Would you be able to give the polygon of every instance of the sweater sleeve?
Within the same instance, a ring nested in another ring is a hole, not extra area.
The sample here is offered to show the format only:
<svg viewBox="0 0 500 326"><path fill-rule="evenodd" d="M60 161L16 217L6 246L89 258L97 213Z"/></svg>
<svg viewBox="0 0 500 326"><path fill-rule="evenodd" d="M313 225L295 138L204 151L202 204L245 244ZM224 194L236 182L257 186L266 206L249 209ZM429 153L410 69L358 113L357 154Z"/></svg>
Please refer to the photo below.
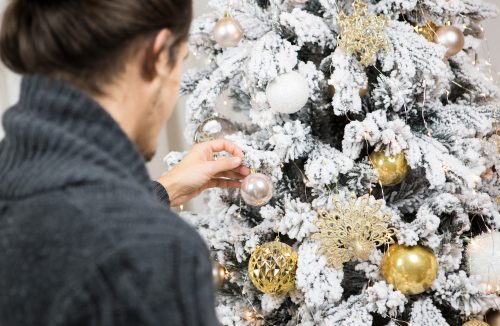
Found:
<svg viewBox="0 0 500 326"><path fill-rule="evenodd" d="M214 295L208 249L180 240L175 243L153 243L125 248L113 255L98 267L96 273L92 275L80 290L72 295L70 307L58 306L64 313L64 318L60 319L61 323L54 323L54 325L68 325L75 326L85 325L134 326L138 325L149 326L218 326L214 305Z"/></svg>
<svg viewBox="0 0 500 326"><path fill-rule="evenodd" d="M163 185L156 181L152 181L153 185L153 192L154 194L160 201L163 205L170 206L170 201L169 196L167 191Z"/></svg>

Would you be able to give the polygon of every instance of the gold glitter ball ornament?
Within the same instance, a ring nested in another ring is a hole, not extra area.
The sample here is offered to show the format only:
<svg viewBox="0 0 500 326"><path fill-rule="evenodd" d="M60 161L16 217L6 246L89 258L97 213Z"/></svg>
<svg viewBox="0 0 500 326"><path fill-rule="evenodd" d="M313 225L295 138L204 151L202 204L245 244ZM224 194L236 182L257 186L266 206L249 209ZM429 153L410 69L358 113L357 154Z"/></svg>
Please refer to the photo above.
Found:
<svg viewBox="0 0 500 326"><path fill-rule="evenodd" d="M327 260L327 264L338 269L342 268L344 263L348 262L355 258L362 260L367 260L376 247L388 243L394 243L392 238L396 233L395 228L388 228L388 224L391 222L392 218L389 214L382 214L381 209L383 204L382 200L374 201L370 202L370 196L366 195L358 198L355 194L351 194L350 200L343 200L339 196L335 196L333 200L333 210L320 212L320 215L316 225L320 231L313 235L313 239L320 241L319 253L325 256Z"/></svg>
<svg viewBox="0 0 500 326"><path fill-rule="evenodd" d="M337 17L337 21L340 28L340 34L338 40L339 46L343 51L359 55L361 64L365 66L374 65L377 53L382 50L389 50L389 44L388 39L383 29L388 25L388 19L382 15L369 14L367 5L361 0L356 0L353 5L355 10L352 15L348 16L342 11Z"/></svg>
<svg viewBox="0 0 500 326"><path fill-rule="evenodd" d="M402 152L398 154L394 155L386 155L384 151L382 150L373 152L370 156L370 160L374 169L378 172L379 179L380 183L384 186L394 186L401 183L406 178L410 171L410 168L407 162L405 154Z"/></svg>
<svg viewBox="0 0 500 326"><path fill-rule="evenodd" d="M264 293L278 295L287 293L295 289L295 280L298 258L297 252L290 246L281 242L277 239L276 241L266 243L261 246L258 246L251 256L248 267L248 274L255 287Z"/></svg>
<svg viewBox="0 0 500 326"><path fill-rule="evenodd" d="M463 324L463 326L489 326L489 324L483 321L477 320L470 320Z"/></svg>
<svg viewBox="0 0 500 326"><path fill-rule="evenodd" d="M433 43L436 32L439 27L438 25L432 22L428 22L424 25L415 24L414 27L415 32L421 35L427 39L429 41Z"/></svg>
<svg viewBox="0 0 500 326"><path fill-rule="evenodd" d="M422 293L431 287L437 276L438 270L438 264L437 259L433 251L428 248L421 246L415 246L409 247L396 244L391 246L384 256L381 267L382 273L385 279L388 283L393 285L395 289L406 295L414 295Z"/></svg>

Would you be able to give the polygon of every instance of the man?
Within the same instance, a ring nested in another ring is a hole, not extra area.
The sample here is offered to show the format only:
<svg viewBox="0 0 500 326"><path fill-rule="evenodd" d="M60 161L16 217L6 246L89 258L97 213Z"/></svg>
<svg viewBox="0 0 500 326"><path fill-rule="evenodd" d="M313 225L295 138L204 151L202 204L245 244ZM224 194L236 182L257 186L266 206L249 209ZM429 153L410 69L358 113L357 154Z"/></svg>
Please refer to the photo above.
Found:
<svg viewBox="0 0 500 326"><path fill-rule="evenodd" d="M248 168L241 167L243 152L227 141L216 141L196 146L183 162L156 183L149 181L144 162L153 156L160 130L172 112L178 95L183 60L187 54L187 40L192 11L190 0L52 0L11 0L6 10L0 33L0 58L11 69L24 75L19 102L4 115L5 136L0 146L0 326L41 325L217 325L214 308L210 261L207 248L195 231L169 210L168 205L180 205L208 187L240 187L240 179L249 174ZM230 152L234 157L213 161L213 154L222 151Z"/></svg>

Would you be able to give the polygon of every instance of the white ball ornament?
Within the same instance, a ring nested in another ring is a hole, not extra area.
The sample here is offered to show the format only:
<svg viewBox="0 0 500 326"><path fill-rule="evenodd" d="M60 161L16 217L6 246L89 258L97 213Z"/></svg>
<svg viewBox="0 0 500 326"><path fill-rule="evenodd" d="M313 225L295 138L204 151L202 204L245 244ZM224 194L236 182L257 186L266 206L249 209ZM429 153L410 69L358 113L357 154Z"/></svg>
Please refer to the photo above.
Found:
<svg viewBox="0 0 500 326"><path fill-rule="evenodd" d="M272 110L279 113L289 114L296 113L304 107L308 100L310 95L310 91L308 81L299 73L294 71L279 76L267 86L266 93L267 98Z"/></svg>
<svg viewBox="0 0 500 326"><path fill-rule="evenodd" d="M486 285L488 293L495 293L500 291L500 231L494 231L473 238L467 249L467 255L469 271L470 275L478 277L482 283Z"/></svg>

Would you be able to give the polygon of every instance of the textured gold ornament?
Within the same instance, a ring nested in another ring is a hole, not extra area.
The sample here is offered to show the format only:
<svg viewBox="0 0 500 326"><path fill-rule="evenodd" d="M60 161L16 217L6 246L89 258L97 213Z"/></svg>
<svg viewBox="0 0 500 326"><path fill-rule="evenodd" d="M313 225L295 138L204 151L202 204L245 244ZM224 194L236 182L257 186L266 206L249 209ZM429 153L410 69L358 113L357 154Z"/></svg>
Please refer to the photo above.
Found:
<svg viewBox="0 0 500 326"><path fill-rule="evenodd" d="M421 246L406 247L401 245L396 244L391 246L384 256L381 267L383 275L386 281L394 286L398 290L404 294L409 295L415 295L425 292L433 283L437 277L438 269L438 263L434 252L428 248Z"/></svg>
<svg viewBox="0 0 500 326"><path fill-rule="evenodd" d="M478 320L470 320L463 324L463 326L489 326L489 324L485 322Z"/></svg>
<svg viewBox="0 0 500 326"><path fill-rule="evenodd" d="M387 228L392 219L389 214L382 214L381 209L384 202L380 200L370 203L370 195L357 198L355 194L351 194L350 200L342 200L339 196L335 196L333 200L333 211L326 211L320 212L320 216L316 224L320 232L313 235L313 239L319 240L321 244L318 252L327 258L327 264L338 269L342 268L343 264L355 258L363 260L367 260L374 249L378 246L388 243L393 243L393 237L397 231L393 228Z"/></svg>
<svg viewBox="0 0 500 326"><path fill-rule="evenodd" d="M298 257L297 252L291 247L281 242L277 239L276 241L266 243L261 246L257 247L251 256L248 267L248 273L251 280L255 287L264 293L271 294L284 294L291 291L295 288L295 279Z"/></svg>
<svg viewBox="0 0 500 326"><path fill-rule="evenodd" d="M428 41L433 42L436 32L439 27L438 25L432 22L428 22L424 25L415 24L414 27L415 32L425 37Z"/></svg>
<svg viewBox="0 0 500 326"><path fill-rule="evenodd" d="M388 39L383 29L388 25L388 20L384 15L369 14L367 5L361 0L356 0L353 5L354 7L354 12L351 16L347 16L343 11L336 17L340 28L340 34L338 39L339 45L345 52L356 54L360 56L360 63L366 66L373 65L375 62L377 53L381 50L389 50L389 44Z"/></svg>
<svg viewBox="0 0 500 326"><path fill-rule="evenodd" d="M374 152L370 156L370 160L374 168L378 173L380 183L384 186L393 186L398 184L402 182L407 176L411 168L408 165L405 154L402 152L398 154L394 155L386 155L383 150Z"/></svg>

